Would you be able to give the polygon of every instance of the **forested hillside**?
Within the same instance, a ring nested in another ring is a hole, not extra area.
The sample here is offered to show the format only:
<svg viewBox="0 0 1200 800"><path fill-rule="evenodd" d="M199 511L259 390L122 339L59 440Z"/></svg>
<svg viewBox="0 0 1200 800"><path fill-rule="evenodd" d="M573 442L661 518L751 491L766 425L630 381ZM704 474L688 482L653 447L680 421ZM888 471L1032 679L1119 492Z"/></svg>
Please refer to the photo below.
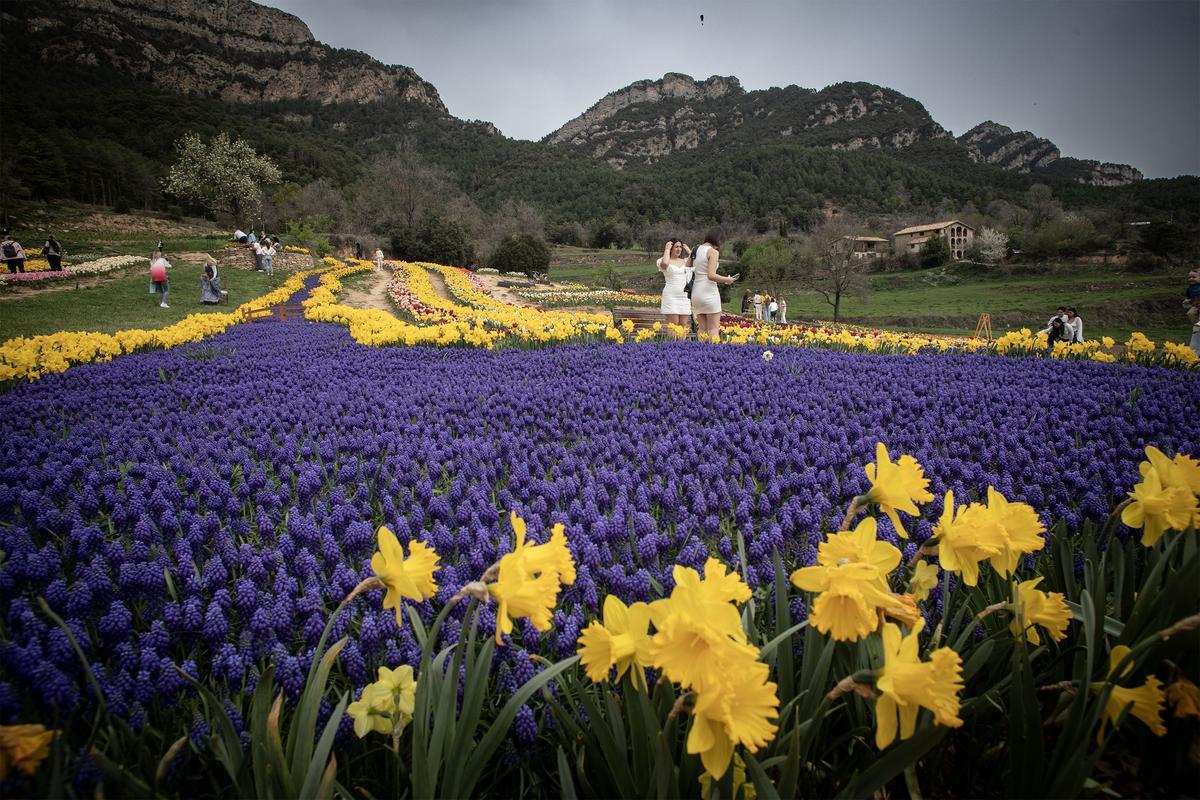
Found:
<svg viewBox="0 0 1200 800"><path fill-rule="evenodd" d="M285 182L270 192L286 198L317 182L338 191L370 178L373 163L398 156L434 171L472 206L490 214L514 201L533 206L548 225L570 220L592 226L615 220L635 230L665 222L702 226L714 222L807 228L834 206L858 215L956 213L998 202L1025 207L1031 185L1044 183L1063 209L1102 210L1106 216L1168 220L1193 233L1200 224L1200 178L1142 181L1119 187L1084 186L1070 169L1028 175L969 158L968 149L946 135L916 100L867 84L839 84L817 92L796 87L747 92L728 77L717 97L671 98L625 107L617 113L624 125L655 127L660 116L708 120L721 131L706 147L671 147L667 154L615 167L588 147L507 139L488 122L468 122L448 116L432 88L407 68L382 66L362 55L303 41L302 58L316 60L330 84L340 86L339 70L372 69L399 83L378 97L335 102L297 90L287 97L233 103L213 92L177 91L136 71L83 60L46 61L45 35L28 35L42 0L7 2L0 27L0 91L4 99L4 123L0 130L0 205L65 198L115 207L200 211L162 193L161 183L180 137L192 130L207 138L222 130L245 139L280 165ZM221 86L268 93L243 66ZM183 34L153 33L158 47L184 47ZM263 69L282 69L277 53L261 56ZM846 142L875 138L891 145L849 147ZM742 121L721 128L732 107ZM202 43L206 59L220 52L210 43ZM577 130L607 125L599 116ZM633 146L629 141L613 143L614 152ZM133 52L127 39L119 53Z"/></svg>

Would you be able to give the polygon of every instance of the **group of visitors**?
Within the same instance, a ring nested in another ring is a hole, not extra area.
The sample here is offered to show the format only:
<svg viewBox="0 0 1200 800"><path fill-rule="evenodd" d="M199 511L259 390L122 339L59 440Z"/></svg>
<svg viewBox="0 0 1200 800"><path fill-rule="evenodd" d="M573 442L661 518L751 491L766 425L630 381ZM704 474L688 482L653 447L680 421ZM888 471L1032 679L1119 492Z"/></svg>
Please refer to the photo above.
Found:
<svg viewBox="0 0 1200 800"><path fill-rule="evenodd" d="M155 294L159 300L159 308L169 309L168 300L170 286L169 271L172 267L163 250L157 248L153 253L150 266L151 294ZM223 289L218 273L218 264L210 258L206 263L200 283L200 303L206 305L215 305L225 301L229 292Z"/></svg>
<svg viewBox="0 0 1200 800"><path fill-rule="evenodd" d="M731 285L738 280L738 275L726 276L718 273L720 250L725 238L724 230L718 227L707 232L703 242L693 250L680 239L672 238L666 242L663 254L656 263L665 280L660 309L669 323L689 329L694 317L698 335L716 341L719 337L722 306L718 285Z"/></svg>
<svg viewBox="0 0 1200 800"><path fill-rule="evenodd" d="M273 261L280 245L278 237L267 235L264 228L261 239L252 228L248 234L239 229L234 230L233 239L237 242L250 245L254 253L256 267L256 271L264 271L269 275L273 275Z"/></svg>
<svg viewBox="0 0 1200 800"><path fill-rule="evenodd" d="M782 324L787 324L787 302L782 296L777 298L764 291L756 291L752 296L747 289L742 296L741 313L744 317L753 310L753 320L762 321L769 323Z"/></svg>
<svg viewBox="0 0 1200 800"><path fill-rule="evenodd" d="M1048 321L1047 327L1040 332L1047 334L1047 345L1052 349L1057 342L1080 343L1084 342L1083 321L1074 307L1065 307L1061 306L1056 309L1054 314Z"/></svg>
<svg viewBox="0 0 1200 800"><path fill-rule="evenodd" d="M27 255L22 245L12 237L9 231L5 230L0 241L0 254L10 274L25 273ZM41 254L46 258L50 271L61 271L64 252L63 245L51 234L46 237Z"/></svg>

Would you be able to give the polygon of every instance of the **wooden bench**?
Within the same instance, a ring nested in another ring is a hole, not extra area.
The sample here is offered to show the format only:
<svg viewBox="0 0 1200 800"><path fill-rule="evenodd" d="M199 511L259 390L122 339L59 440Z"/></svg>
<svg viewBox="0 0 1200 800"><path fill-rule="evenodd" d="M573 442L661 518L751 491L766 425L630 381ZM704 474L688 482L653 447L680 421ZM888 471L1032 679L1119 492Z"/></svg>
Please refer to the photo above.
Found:
<svg viewBox="0 0 1200 800"><path fill-rule="evenodd" d="M611 311L614 325L619 328L627 320L631 322L635 331L641 329L652 329L656 323L662 324L657 335L662 336L668 335L667 327L668 323L667 316L656 310L649 308L614 307ZM688 325L688 337L693 336L690 321Z"/></svg>
<svg viewBox="0 0 1200 800"><path fill-rule="evenodd" d="M265 308L250 308L245 313L245 320L251 323L262 320L269 319L285 320L291 318L304 318L304 308L299 304L281 304Z"/></svg>

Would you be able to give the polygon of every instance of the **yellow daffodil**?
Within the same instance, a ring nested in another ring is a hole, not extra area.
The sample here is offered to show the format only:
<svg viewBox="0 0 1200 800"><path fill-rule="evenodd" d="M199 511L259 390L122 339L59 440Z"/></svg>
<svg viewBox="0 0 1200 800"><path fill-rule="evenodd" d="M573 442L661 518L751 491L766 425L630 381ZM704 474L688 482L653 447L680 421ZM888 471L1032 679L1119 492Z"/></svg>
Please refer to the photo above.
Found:
<svg viewBox="0 0 1200 800"><path fill-rule="evenodd" d="M1178 452L1172 460L1176 468L1179 482L1194 494L1200 496L1200 460Z"/></svg>
<svg viewBox="0 0 1200 800"><path fill-rule="evenodd" d="M770 722L777 717L779 703L775 683L768 681L769 667L751 656L725 665L720 684L698 692L693 709L693 722L687 741L687 749L690 754L698 754L707 772L715 779L720 779L727 770L735 747L740 744L753 753L773 739L778 727Z"/></svg>
<svg viewBox="0 0 1200 800"><path fill-rule="evenodd" d="M1166 688L1166 697L1173 709L1173 716L1177 718L1184 718L1188 717L1200 719L1200 688L1185 677L1181 675Z"/></svg>
<svg viewBox="0 0 1200 800"><path fill-rule="evenodd" d="M1144 546L1152 547L1168 529L1185 530L1192 523L1197 511L1196 495L1179 486L1165 486L1157 469L1152 466L1143 470L1143 480L1134 486L1133 491L1128 493L1132 502L1122 510L1121 521L1129 527L1144 530L1141 541Z"/></svg>
<svg viewBox="0 0 1200 800"><path fill-rule="evenodd" d="M819 593L813 602L809 615L809 622L819 631L841 641L857 641L877 629L879 622L878 610L893 606L895 602L893 595L886 587L886 581L872 563L844 563L833 566L816 566L801 568L792 574L790 581L800 589Z"/></svg>
<svg viewBox="0 0 1200 800"><path fill-rule="evenodd" d="M886 583L886 578L898 565L902 555L899 549L888 543L877 539L877 525L875 519L868 517L860 522L853 532L845 531L831 534L819 545L817 563L828 567L846 563L866 563L875 566L882 580Z"/></svg>
<svg viewBox="0 0 1200 800"><path fill-rule="evenodd" d="M938 540L938 555L942 568L951 572L960 572L964 581L968 586L974 586L978 583L979 563L1000 554L1004 536L984 506L977 504L956 507L953 491L948 491L945 497L942 515L933 532Z"/></svg>
<svg viewBox="0 0 1200 800"><path fill-rule="evenodd" d="M918 714L922 706L933 713L936 724L949 727L961 727L959 694L963 689L961 659L952 648L939 648L932 653L929 662L921 662L919 652L919 634L924 624L918 623L909 636L903 638L897 625L888 623L883 626L882 636L885 663L876 680L876 687L880 693L876 703L877 732L876 745L881 750L887 747L898 737L902 740L911 737L915 731Z"/></svg>
<svg viewBox="0 0 1200 800"><path fill-rule="evenodd" d="M923 560L917 563L912 579L911 588L916 599L920 601L927 599L931 590L937 586L939 578L939 571L938 566Z"/></svg>
<svg viewBox="0 0 1200 800"><path fill-rule="evenodd" d="M1165 706L1165 697L1160 680L1156 676L1150 675L1142 686L1135 688L1120 687L1116 682L1128 676L1132 670L1132 664L1128 664L1118 675L1117 667L1130 651L1126 645L1115 646L1110 654L1110 671L1107 681L1091 683L1092 690L1099 693L1108 682L1114 684L1106 703L1097 737L1098 743L1102 743L1107 725L1111 722L1115 724L1125 709L1132 704L1130 714L1147 725L1156 736L1164 736L1167 730L1161 719Z"/></svg>
<svg viewBox="0 0 1200 800"><path fill-rule="evenodd" d="M750 590L735 573L727 573L725 566L715 558L709 558L705 565L705 577L702 581L694 569L676 565L673 572L675 586L670 597L650 604L650 614L656 630L649 649L650 660L669 680L698 691L718 683L729 662L744 655L755 656L758 650L749 645L735 603L750 600Z"/></svg>
<svg viewBox="0 0 1200 800"><path fill-rule="evenodd" d="M390 734L393 729L392 709L394 705L391 692L386 688L374 682L364 688L359 700L352 703L347 707L347 714L353 719L355 734L361 739L371 732Z"/></svg>
<svg viewBox="0 0 1200 800"><path fill-rule="evenodd" d="M378 529L378 541L379 549L372 557L371 568L386 587L383 609L394 608L398 625L403 626L402 598L418 602L433 596L437 590L437 584L433 574L437 571L439 558L436 552L424 542L414 541L409 542L409 554L406 559L403 549L395 535L385 526Z"/></svg>
<svg viewBox="0 0 1200 800"><path fill-rule="evenodd" d="M378 672L379 680L365 687L359 699L347 707L347 714L353 719L355 734L361 739L371 732L398 735L411 719L415 706L416 683L411 666L405 665L393 670L382 666Z"/></svg>
<svg viewBox="0 0 1200 800"><path fill-rule="evenodd" d="M0 725L0 781L7 780L16 769L28 776L33 776L40 764L49 754L51 745L59 731L47 729L41 724Z"/></svg>
<svg viewBox="0 0 1200 800"><path fill-rule="evenodd" d="M1020 636L1023 628L1028 642L1035 645L1039 644L1041 640L1036 626L1041 626L1046 630L1051 639L1057 642L1065 638L1067 626L1071 618L1071 613L1066 604L1063 593L1054 592L1048 593L1040 591L1036 587L1043 579L1039 577L1015 584L1013 588L1012 608L1014 613L1010 628L1014 636Z"/></svg>
<svg viewBox="0 0 1200 800"><path fill-rule="evenodd" d="M650 639L648 632L651 611L646 603L636 602L627 607L619 598L610 594L605 598L603 612L604 624L593 621L579 636L581 662L589 678L596 682L606 680L612 667L617 667L616 680L619 681L626 671L632 669L631 675L635 685L646 688L645 667L650 666Z"/></svg>
<svg viewBox="0 0 1200 800"><path fill-rule="evenodd" d="M989 558L994 569L1007 577L1015 571L1021 556L1043 549L1046 541L1040 536L1046 530L1032 507L1025 503L1011 502L993 487L989 486L987 496L987 514L1002 532L1000 551Z"/></svg>
<svg viewBox="0 0 1200 800"><path fill-rule="evenodd" d="M913 516L920 514L916 504L930 502L934 498L928 490L929 483L920 464L911 455L902 455L894 464L890 459L887 448L881 441L876 448L876 463L866 465L865 473L872 486L867 495L868 501L877 504L888 517L900 537L907 538L907 533L901 523L897 512L902 511Z"/></svg>
<svg viewBox="0 0 1200 800"><path fill-rule="evenodd" d="M564 524L558 523L553 526L550 540L544 544L528 547L528 557L533 568L540 571L550 571L555 573L562 584L567 585L574 584L576 577L575 563L567 545ZM509 516L515 532L519 528L522 541L526 535L525 522L513 512Z"/></svg>

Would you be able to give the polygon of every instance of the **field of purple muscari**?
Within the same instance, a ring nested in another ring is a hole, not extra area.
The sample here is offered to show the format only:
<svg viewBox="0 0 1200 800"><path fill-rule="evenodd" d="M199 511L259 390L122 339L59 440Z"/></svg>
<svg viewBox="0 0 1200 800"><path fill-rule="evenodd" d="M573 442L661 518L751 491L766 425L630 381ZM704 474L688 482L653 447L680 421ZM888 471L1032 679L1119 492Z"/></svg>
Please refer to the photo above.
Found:
<svg viewBox="0 0 1200 800"><path fill-rule="evenodd" d="M657 598L675 562L699 567L711 551L734 562L738 530L744 535L752 585L771 581L771 548L783 550L789 567L813 561L818 540L866 483L863 470L879 440L923 463L936 497L925 518L937 515L945 489L975 495L991 484L1074 530L1087 518L1101 520L1134 482L1145 443L1196 454L1200 435L1200 378L1180 373L1100 364L967 356L865 356L786 348L764 363L760 348L679 344L563 347L509 352L362 347L337 326L277 323L241 327L203 344L72 369L6 393L0 434L0 722L30 721L31 702L66 712L81 702L84 676L67 638L36 606L43 595L79 639L112 709L137 725L156 704L173 705L185 686L174 665L230 693L250 689L263 665L274 660L284 689L296 696L329 610L368 572L377 524L429 541L442 557L439 601L479 575L510 546L507 510L518 509L539 541L554 522L565 522L579 577L563 594L552 632L539 637L526 622L520 642L551 657L572 653L580 629L610 591L627 600ZM354 630L341 661L352 683L361 688L380 664L416 663L418 644L377 602L358 602L333 633ZM537 667L515 645L501 650L498 681L510 689ZM930 536L929 522L913 522L915 543ZM518 739L532 734L519 716ZM896 540L885 518L881 535Z"/></svg>

